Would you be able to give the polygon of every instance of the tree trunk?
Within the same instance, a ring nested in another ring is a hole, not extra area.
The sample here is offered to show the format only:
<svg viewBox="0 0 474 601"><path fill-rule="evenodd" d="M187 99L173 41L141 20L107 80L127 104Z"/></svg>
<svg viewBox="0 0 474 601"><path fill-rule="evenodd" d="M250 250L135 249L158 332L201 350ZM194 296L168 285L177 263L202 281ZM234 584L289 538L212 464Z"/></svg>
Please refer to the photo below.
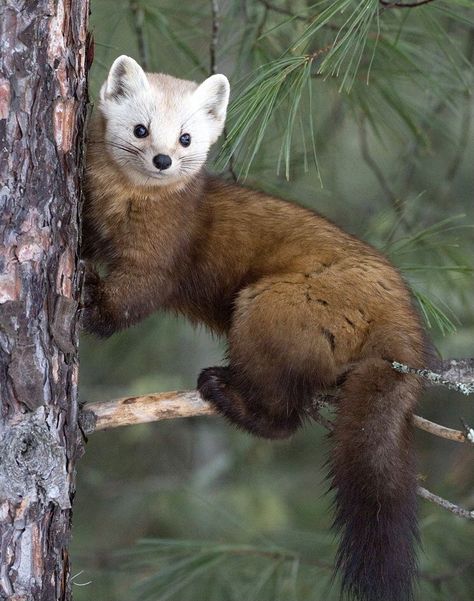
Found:
<svg viewBox="0 0 474 601"><path fill-rule="evenodd" d="M0 0L0 599L53 601L71 599L68 547L71 527L71 511L75 482L75 462L81 450L77 416L78 342L77 334L78 274L78 211L82 170L82 146L87 94L86 83L86 43L89 0Z"/></svg>

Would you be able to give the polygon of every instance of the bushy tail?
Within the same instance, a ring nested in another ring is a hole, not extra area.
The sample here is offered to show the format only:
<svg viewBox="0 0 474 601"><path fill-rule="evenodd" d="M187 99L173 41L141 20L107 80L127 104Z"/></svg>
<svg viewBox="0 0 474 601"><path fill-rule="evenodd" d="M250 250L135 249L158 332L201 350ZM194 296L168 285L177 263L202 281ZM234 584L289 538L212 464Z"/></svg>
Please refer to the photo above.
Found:
<svg viewBox="0 0 474 601"><path fill-rule="evenodd" d="M416 512L416 473L412 448L410 419L419 389L418 381L395 372L386 361L376 359L363 362L350 373L343 386L343 398L339 406L334 435L334 446L331 464L332 487L335 491L335 527L341 536L336 565L342 580L343 594L359 601L411 601L413 597L413 583L417 568L415 546L418 539Z"/></svg>

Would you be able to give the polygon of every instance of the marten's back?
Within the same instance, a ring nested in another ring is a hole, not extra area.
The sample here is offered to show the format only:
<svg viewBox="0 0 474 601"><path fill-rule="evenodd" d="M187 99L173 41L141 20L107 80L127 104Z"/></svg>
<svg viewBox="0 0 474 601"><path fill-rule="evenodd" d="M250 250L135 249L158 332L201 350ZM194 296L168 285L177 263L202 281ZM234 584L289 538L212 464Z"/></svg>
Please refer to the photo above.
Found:
<svg viewBox="0 0 474 601"><path fill-rule="evenodd" d="M270 196L208 177L203 184L201 199L194 212L187 206L188 220L194 222L193 239L188 256L179 262L176 293L170 305L195 320L203 321L216 330L228 331L236 299L246 295L245 289L250 288L253 295L266 289L270 312L273 295L279 294L274 284L281 283L287 285L285 293L289 306L297 305L328 316L335 348L340 350L340 362L352 359L364 343L379 348L377 355L406 357L408 347L421 349L423 337L418 317L412 306L410 295L399 273L378 251L342 230L316 213ZM370 335L380 331L380 339L376 343ZM403 332L392 324L403 324ZM418 351L411 359L418 363Z"/></svg>

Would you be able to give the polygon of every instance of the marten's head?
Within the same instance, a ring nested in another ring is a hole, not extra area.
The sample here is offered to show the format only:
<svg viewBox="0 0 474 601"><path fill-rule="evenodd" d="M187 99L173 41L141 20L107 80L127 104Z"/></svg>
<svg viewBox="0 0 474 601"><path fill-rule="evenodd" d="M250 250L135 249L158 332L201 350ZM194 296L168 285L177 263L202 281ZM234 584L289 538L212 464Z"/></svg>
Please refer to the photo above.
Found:
<svg viewBox="0 0 474 601"><path fill-rule="evenodd" d="M200 85L190 81L182 80L163 74L147 74L131 57L121 56L114 61L107 78L101 89L99 109L104 119L105 146L110 157L132 183L140 185L168 185L187 180L199 172L206 159L209 149L223 131L229 95L229 84L226 76L218 74L209 77Z"/></svg>

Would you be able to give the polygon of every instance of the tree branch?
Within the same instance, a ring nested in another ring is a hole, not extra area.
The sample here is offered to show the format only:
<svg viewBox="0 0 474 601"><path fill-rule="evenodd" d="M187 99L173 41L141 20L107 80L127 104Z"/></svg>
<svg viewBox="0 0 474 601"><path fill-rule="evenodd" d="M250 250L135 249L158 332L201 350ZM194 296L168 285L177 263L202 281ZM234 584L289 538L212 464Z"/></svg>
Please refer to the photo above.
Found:
<svg viewBox="0 0 474 601"><path fill-rule="evenodd" d="M174 391L134 397L127 397L111 401L85 404L81 413L80 421L83 432L87 435L99 430L123 426L184 417L211 415L215 414L214 409L202 399L198 391ZM444 385L467 394L465 386L471 386L470 392L474 392L474 383L467 381L467 377L471 377L474 366L474 359L440 361L437 368L441 373L436 373L429 370L419 370L393 361L392 367L402 373L413 373L425 379L432 385ZM465 425L465 432L448 428L430 421L414 414L413 422L416 427L442 438L459 442L474 443L474 429ZM337 390L333 393L319 394L308 411L309 416L331 432L334 423L319 413L321 408L337 404L338 395ZM434 494L422 487L418 487L418 494L423 498L444 508L461 517L474 520L474 511L470 511L456 505ZM467 383L454 382L446 379L447 374L456 373L457 379L465 379Z"/></svg>
<svg viewBox="0 0 474 601"><path fill-rule="evenodd" d="M134 397L127 397L109 401L85 404L81 414L81 423L83 431L87 435L98 430L184 417L211 415L215 413L211 406L203 400L197 391L170 391L172 392L157 393Z"/></svg>
<svg viewBox="0 0 474 601"><path fill-rule="evenodd" d="M418 375L426 380L433 385L438 385L447 387L447 388L461 393L467 395L474 393L474 380L468 381L454 381L450 379L447 379L443 373L437 373L427 369L419 369L413 368L395 361L392 364L393 369L401 373Z"/></svg>
<svg viewBox="0 0 474 601"><path fill-rule="evenodd" d="M474 381L474 358L467 358L465 359L448 359L440 361L433 365L433 369L441 373L442 376L447 380L468 383Z"/></svg>

